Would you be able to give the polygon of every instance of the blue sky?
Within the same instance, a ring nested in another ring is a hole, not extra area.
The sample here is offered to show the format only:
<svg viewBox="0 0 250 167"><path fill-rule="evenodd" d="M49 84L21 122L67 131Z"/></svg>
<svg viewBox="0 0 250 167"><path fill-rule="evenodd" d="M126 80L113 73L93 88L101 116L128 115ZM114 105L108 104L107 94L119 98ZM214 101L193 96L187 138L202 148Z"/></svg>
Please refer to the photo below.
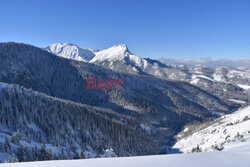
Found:
<svg viewBox="0 0 250 167"><path fill-rule="evenodd" d="M52 43L59 42L68 42L95 49L104 49L116 44L124 43L129 47L130 51L141 57L160 58L158 57L185 59L207 58L210 57L215 59L224 58L236 59L250 58L250 0L59 0L0 0L0 41L12 41L28 43L38 46L46 46Z"/></svg>

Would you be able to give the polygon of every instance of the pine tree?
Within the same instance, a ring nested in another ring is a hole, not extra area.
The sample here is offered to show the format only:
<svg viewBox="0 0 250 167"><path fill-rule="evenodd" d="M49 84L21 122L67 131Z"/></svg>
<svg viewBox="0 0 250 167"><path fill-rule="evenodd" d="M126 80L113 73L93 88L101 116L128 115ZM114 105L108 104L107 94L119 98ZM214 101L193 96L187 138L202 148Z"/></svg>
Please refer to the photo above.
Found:
<svg viewBox="0 0 250 167"><path fill-rule="evenodd" d="M71 154L70 149L67 149L67 159L71 159Z"/></svg>
<svg viewBox="0 0 250 167"><path fill-rule="evenodd" d="M0 143L0 152L5 152L4 144L2 143Z"/></svg>
<svg viewBox="0 0 250 167"><path fill-rule="evenodd" d="M52 155L53 157L52 153L52 150L51 149L47 149L46 152L45 160L52 160Z"/></svg>
<svg viewBox="0 0 250 167"><path fill-rule="evenodd" d="M46 149L46 145L42 143L41 146L40 154L39 155L38 159L41 161L46 160L46 153L47 155Z"/></svg>
<svg viewBox="0 0 250 167"><path fill-rule="evenodd" d="M37 146L35 144L34 156L34 160L39 160L39 156Z"/></svg>
<svg viewBox="0 0 250 167"><path fill-rule="evenodd" d="M11 146L9 140L7 136L5 136L5 152L10 153L11 151Z"/></svg>
<svg viewBox="0 0 250 167"><path fill-rule="evenodd" d="M14 144L19 145L20 139L21 139L21 135L18 129L17 132L12 133L12 139L11 140Z"/></svg>
<svg viewBox="0 0 250 167"><path fill-rule="evenodd" d="M85 159L85 156L83 152L81 151L79 155L79 159Z"/></svg>
<svg viewBox="0 0 250 167"><path fill-rule="evenodd" d="M31 144L30 149L30 161L34 161L35 159L35 152L33 144Z"/></svg>
<svg viewBox="0 0 250 167"><path fill-rule="evenodd" d="M13 151L10 156L8 161L9 163L13 163L18 162L17 157L16 159L15 155Z"/></svg>
<svg viewBox="0 0 250 167"><path fill-rule="evenodd" d="M29 149L30 148L28 148L26 143L24 143L24 151L26 159L25 161L32 161L31 153Z"/></svg>
<svg viewBox="0 0 250 167"><path fill-rule="evenodd" d="M19 146L18 153L18 158L19 162L25 162L26 161L25 150L24 152L24 148L21 144L21 146Z"/></svg>
<svg viewBox="0 0 250 167"><path fill-rule="evenodd" d="M66 159L66 157L64 152L64 148L62 148L61 153L61 158L62 160Z"/></svg>

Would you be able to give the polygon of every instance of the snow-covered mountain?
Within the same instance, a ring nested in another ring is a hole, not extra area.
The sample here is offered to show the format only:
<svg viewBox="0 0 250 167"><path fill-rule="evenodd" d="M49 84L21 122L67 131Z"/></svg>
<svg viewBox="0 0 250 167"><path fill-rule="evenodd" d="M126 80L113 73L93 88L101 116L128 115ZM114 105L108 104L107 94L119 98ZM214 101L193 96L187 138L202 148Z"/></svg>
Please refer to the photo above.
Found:
<svg viewBox="0 0 250 167"><path fill-rule="evenodd" d="M100 65L118 72L148 75L164 79L178 81L184 81L197 86L202 89L217 95L222 98L227 98L227 99L241 104L245 104L250 103L249 99L250 93L250 71L243 69L239 69L231 67L222 66L218 67L188 66L182 65L178 65L163 63L157 60L153 60L148 58L141 58L131 53L128 48L124 45L117 45L102 51L96 52L96 56L89 62Z"/></svg>
<svg viewBox="0 0 250 167"><path fill-rule="evenodd" d="M196 84L200 78L216 82L230 83L238 86L246 90L250 88L250 71L245 69L240 69L226 66L227 64L216 67L210 67L202 66L198 65L193 67L182 65L169 64L166 60L163 63L157 60L153 60L148 58L141 58L131 53L126 45L122 44L120 45L116 45L108 49L96 52L95 53L96 56L88 62L98 64L106 67L113 70L121 72L142 73L166 79L186 81L192 84Z"/></svg>
<svg viewBox="0 0 250 167"><path fill-rule="evenodd" d="M164 76L168 76L167 80L168 79L177 80L183 80L183 78L186 78L186 74L183 72L173 67L169 66L166 65L157 60L155 60L147 58L142 58L131 53L126 45L122 44L120 45L116 45L105 50L100 51L95 53L96 56L89 62L92 63L100 65L118 72L136 74L141 74L148 75L161 78L167 78Z"/></svg>
<svg viewBox="0 0 250 167"><path fill-rule="evenodd" d="M188 153L195 152L218 151L242 151L242 152L246 151L250 152L250 105L232 114L223 116L215 120L208 122L187 126L177 137L177 141L173 148L181 152Z"/></svg>
<svg viewBox="0 0 250 167"><path fill-rule="evenodd" d="M116 45L107 49L100 51L95 53L96 56L90 61L90 63L94 63L116 71L122 72L133 73L142 73L142 68L143 68L148 65L147 64L148 62L144 59L137 56L131 53L126 45L122 44L118 45Z"/></svg>
<svg viewBox="0 0 250 167"><path fill-rule="evenodd" d="M125 44L120 44L101 51L95 51L90 49L86 49L92 53L94 57L87 62L91 63L96 64L104 67L118 72L125 73L144 75L148 75L164 79L178 81L185 81L211 93L215 94L220 97L229 100L236 102L243 105L250 103L249 99L250 93L250 71L245 69L240 69L232 67L223 66L213 67L195 66L191 66L171 64L165 59L162 61L154 60L147 58L141 58L131 53L128 48ZM78 60L70 55L74 54L71 49L64 49L67 50L65 57L70 57L71 59Z"/></svg>
<svg viewBox="0 0 250 167"><path fill-rule="evenodd" d="M79 61L90 61L94 56L95 58L94 50L85 48L84 47L80 47L76 45L65 43L54 43L45 48L44 49L54 54L62 57Z"/></svg>
<svg viewBox="0 0 250 167"><path fill-rule="evenodd" d="M78 45L56 43L51 45L46 48L46 50L62 57L69 58L74 60L83 61L87 61L90 63L94 63L119 72L124 72L136 74L142 74L151 75L155 77L159 77L165 79L185 81L198 86L206 87L208 81L216 82L229 83L238 86L246 91L250 90L250 70L246 69L240 69L232 67L227 66L228 64L226 60L220 61L220 66L218 65L214 67L206 67L205 63L209 60L198 60L193 62L199 62L200 64L195 63L191 67L189 63L184 63L188 60L183 60L183 63L189 65L189 66L179 64L171 61L173 59L161 59L161 62L157 60L153 60L148 58L141 58L131 53L128 48L125 44L116 45L104 50L98 51L77 46ZM239 61L242 62L248 63L248 61ZM234 61L229 61L232 65ZM216 60L215 62L210 64L215 64Z"/></svg>
<svg viewBox="0 0 250 167"><path fill-rule="evenodd" d="M124 44L115 45L107 49L99 51L91 49L85 49L87 48L76 46L78 45L56 43L49 46L44 50L46 50L59 56L79 61L83 61L91 63L100 65L118 72L126 73L139 74L143 74L155 76L160 76L170 75L170 79L176 79L180 75L185 75L184 73L179 71L174 68L169 67L159 61L150 59L145 59L135 55L129 51L128 47ZM80 55L78 50L82 50L86 51L81 53ZM175 75L171 75L171 73L174 74Z"/></svg>
<svg viewBox="0 0 250 167"><path fill-rule="evenodd" d="M95 53L96 55L97 56L90 61L91 62L98 62L107 60L112 61L125 59L123 58L127 57L131 57L132 54L130 52L125 44L120 44L109 48Z"/></svg>

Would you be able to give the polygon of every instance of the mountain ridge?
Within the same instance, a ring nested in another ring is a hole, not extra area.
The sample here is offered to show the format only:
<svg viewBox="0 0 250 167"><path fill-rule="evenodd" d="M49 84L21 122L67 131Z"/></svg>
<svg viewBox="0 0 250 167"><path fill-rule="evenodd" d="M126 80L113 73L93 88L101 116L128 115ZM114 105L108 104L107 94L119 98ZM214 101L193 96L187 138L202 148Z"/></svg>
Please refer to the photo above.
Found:
<svg viewBox="0 0 250 167"><path fill-rule="evenodd" d="M47 51L59 56L66 58L75 60L79 61L83 61L87 62L89 61L95 56L93 52L94 50L89 49L82 47L80 47L74 44L64 43L55 43L53 44L52 44L47 47L43 48L44 49Z"/></svg>

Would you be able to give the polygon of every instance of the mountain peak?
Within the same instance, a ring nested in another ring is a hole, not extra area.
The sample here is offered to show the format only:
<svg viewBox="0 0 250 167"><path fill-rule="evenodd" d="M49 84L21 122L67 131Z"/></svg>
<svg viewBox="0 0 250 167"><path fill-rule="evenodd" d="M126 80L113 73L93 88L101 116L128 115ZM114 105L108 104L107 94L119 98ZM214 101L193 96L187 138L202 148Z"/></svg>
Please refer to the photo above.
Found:
<svg viewBox="0 0 250 167"><path fill-rule="evenodd" d="M118 45L114 45L114 46L110 48L115 49L125 52L123 53L127 53L126 52L130 53L128 47L124 44L116 44Z"/></svg>
<svg viewBox="0 0 250 167"><path fill-rule="evenodd" d="M116 60L120 60L127 56L132 55L128 49L128 47L124 44L117 44L119 45L115 45L109 48L95 53L96 56L89 62L94 62L98 61L101 62L105 60L109 60L111 61Z"/></svg>
<svg viewBox="0 0 250 167"><path fill-rule="evenodd" d="M54 43L49 45L48 47L51 48L56 48L69 47L80 48L82 48L78 46L78 45L70 43L65 43L67 42L63 43Z"/></svg>
<svg viewBox="0 0 250 167"><path fill-rule="evenodd" d="M114 46L118 47L126 48L128 47L124 44L118 44Z"/></svg>
<svg viewBox="0 0 250 167"><path fill-rule="evenodd" d="M73 59L79 61L88 61L92 59L95 56L91 49L89 49L77 46L78 45L67 43L54 43L45 48L45 50L61 57L67 58L69 59Z"/></svg>

